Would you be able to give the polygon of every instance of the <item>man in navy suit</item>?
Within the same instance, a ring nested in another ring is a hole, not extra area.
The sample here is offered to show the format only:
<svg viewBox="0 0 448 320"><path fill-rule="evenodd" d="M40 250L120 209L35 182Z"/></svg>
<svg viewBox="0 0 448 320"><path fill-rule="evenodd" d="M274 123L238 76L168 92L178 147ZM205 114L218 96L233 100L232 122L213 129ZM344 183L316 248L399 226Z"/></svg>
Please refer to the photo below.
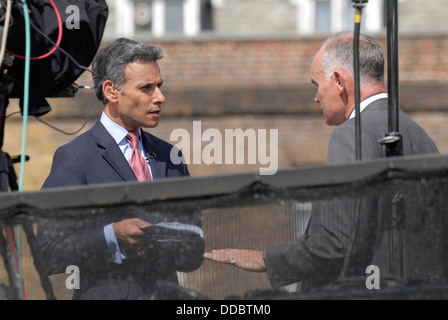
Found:
<svg viewBox="0 0 448 320"><path fill-rule="evenodd" d="M150 173L150 179L189 176L188 168L184 163L174 164L170 158L172 145L142 130L142 128L154 128L159 124L162 108L165 98L161 90L163 81L157 61L162 58L162 52L160 48L121 38L111 43L99 52L93 62L93 78L97 97L103 103L104 107L101 117L92 128L69 143L59 148L54 155L51 171L42 188L133 181L138 181L129 163L133 151L125 136L130 132L137 132L139 137L139 151L146 163ZM76 265L80 268L81 278L80 289L75 291L75 298L86 299L137 299L150 293L156 281L161 279L165 280L176 281L176 271L191 271L199 267L202 262L202 245L183 248L182 257L173 257L170 253L153 248L149 250L143 238L142 228L152 225L148 221L131 213L107 216L88 224L84 223L82 229L73 222L56 224L51 221L38 227L38 237L43 255L51 269L49 273L65 272L67 265ZM196 214L192 214L191 221L200 227L200 219Z"/></svg>

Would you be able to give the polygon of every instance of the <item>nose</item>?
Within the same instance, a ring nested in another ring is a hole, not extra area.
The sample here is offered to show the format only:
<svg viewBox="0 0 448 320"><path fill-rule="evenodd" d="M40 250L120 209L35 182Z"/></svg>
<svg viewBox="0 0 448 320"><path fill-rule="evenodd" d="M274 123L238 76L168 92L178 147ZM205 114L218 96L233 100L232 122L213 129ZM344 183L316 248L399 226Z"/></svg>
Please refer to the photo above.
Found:
<svg viewBox="0 0 448 320"><path fill-rule="evenodd" d="M164 95L160 87L157 87L156 90L155 95L156 103L159 104L163 104L165 101L166 100Z"/></svg>
<svg viewBox="0 0 448 320"><path fill-rule="evenodd" d="M320 101L320 100L317 93L316 93L314 98L314 102L317 103L321 102Z"/></svg>

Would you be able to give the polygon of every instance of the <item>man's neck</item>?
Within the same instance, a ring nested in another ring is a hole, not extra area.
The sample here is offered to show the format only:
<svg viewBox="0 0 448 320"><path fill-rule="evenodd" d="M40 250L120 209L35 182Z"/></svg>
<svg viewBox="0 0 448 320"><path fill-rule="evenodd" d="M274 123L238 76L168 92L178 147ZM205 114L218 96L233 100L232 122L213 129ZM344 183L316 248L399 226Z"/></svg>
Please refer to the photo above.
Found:
<svg viewBox="0 0 448 320"><path fill-rule="evenodd" d="M377 93L361 101L360 106L360 112L361 112L369 105L375 101L381 99L386 98L388 97L387 93ZM350 119L354 118L356 113L354 108L349 117L349 119Z"/></svg>

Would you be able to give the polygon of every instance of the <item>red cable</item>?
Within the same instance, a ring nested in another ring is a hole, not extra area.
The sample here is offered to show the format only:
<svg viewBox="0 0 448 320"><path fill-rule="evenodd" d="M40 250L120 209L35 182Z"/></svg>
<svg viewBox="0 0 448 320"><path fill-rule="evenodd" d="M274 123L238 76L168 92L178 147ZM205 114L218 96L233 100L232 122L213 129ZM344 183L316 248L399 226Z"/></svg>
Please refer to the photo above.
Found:
<svg viewBox="0 0 448 320"><path fill-rule="evenodd" d="M49 0L50 4L51 4L56 15L56 16L58 23L58 37L56 43L56 45L48 52L47 53L37 57L31 57L30 60L40 60L45 58L49 56L55 52L60 44L62 40L63 31L62 20L58 10L56 6L53 1L54 0ZM25 57L11 52L7 49L6 48L6 52L16 57L21 59L25 59Z"/></svg>
<svg viewBox="0 0 448 320"><path fill-rule="evenodd" d="M19 263L17 254L15 248L14 241L12 238L11 230L9 226L6 227L7 234L7 238L8 238L11 249L12 255L13 255L17 273L20 273L19 267ZM26 300L25 286L22 280L22 296L23 300ZM1 193L1 189L0 187L0 191Z"/></svg>
<svg viewBox="0 0 448 320"><path fill-rule="evenodd" d="M20 272L19 268L19 264L17 255L14 244L14 240L12 238L10 227L6 227L7 232L7 236L10 243L12 253L14 257L16 268L16 272L18 273ZM23 281L22 283L22 294L23 300L26 300L25 287Z"/></svg>

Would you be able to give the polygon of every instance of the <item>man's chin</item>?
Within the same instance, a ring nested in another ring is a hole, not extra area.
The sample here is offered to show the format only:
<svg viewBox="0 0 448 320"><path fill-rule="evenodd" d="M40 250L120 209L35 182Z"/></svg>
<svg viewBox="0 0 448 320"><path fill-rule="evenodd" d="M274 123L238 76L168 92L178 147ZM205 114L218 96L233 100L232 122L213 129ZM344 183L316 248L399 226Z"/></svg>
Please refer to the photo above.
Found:
<svg viewBox="0 0 448 320"><path fill-rule="evenodd" d="M158 126L159 125L159 121L152 121L150 122L145 123L141 126L143 127L148 128L154 128Z"/></svg>

